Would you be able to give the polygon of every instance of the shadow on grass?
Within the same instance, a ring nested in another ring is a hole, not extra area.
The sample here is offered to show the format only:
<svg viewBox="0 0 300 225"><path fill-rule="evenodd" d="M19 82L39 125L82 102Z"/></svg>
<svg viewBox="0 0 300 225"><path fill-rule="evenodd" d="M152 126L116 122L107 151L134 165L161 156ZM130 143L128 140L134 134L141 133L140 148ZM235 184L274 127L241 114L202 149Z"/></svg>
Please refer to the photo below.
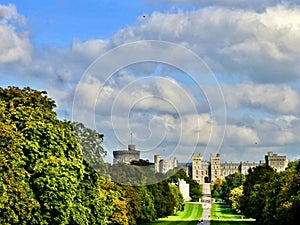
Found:
<svg viewBox="0 0 300 225"><path fill-rule="evenodd" d="M211 223L211 225L257 225L259 224L255 222L257 221L237 221L223 220L215 221L217 220L212 220Z"/></svg>
<svg viewBox="0 0 300 225"><path fill-rule="evenodd" d="M235 213L228 204L223 204L225 203L219 204L221 203L214 203L212 209L212 218L211 225L255 225L259 225L255 220L247 218L245 218L245 216Z"/></svg>
<svg viewBox="0 0 300 225"><path fill-rule="evenodd" d="M199 220L188 221L182 220L178 220L168 221L160 220L158 221L157 221L149 223L143 224L144 225L176 225L174 224L178 225L176 224L192 225L196 225L198 221Z"/></svg>

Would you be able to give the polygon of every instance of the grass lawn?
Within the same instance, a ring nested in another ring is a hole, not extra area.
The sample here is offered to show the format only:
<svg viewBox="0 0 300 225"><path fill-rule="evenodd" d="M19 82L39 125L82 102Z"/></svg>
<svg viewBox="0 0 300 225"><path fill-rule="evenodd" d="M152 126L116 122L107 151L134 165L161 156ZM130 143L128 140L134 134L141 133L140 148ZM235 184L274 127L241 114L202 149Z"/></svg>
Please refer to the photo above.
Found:
<svg viewBox="0 0 300 225"><path fill-rule="evenodd" d="M212 205L211 214L211 225L257 225L257 224L254 219L249 219L241 218L241 215L236 214L231 210L230 206L223 204L214 204Z"/></svg>
<svg viewBox="0 0 300 225"><path fill-rule="evenodd" d="M155 222L144 224L142 225L173 225L177 224L186 225L196 225L199 218L201 218L203 210L201 204L186 203L184 211L177 213L176 215L170 216L167 218L162 218Z"/></svg>

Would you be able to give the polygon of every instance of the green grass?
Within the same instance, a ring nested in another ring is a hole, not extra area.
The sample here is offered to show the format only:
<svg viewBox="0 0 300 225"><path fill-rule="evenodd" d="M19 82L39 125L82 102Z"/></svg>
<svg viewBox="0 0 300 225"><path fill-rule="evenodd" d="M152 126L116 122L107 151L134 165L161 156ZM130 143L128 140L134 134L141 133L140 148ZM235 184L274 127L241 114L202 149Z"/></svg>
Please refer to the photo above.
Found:
<svg viewBox="0 0 300 225"><path fill-rule="evenodd" d="M203 210L201 205L200 204L186 203L184 211L180 212L173 216L169 216L168 218L162 218L155 222L144 224L142 225L154 225L152 224L159 225L173 225L177 224L186 225L196 225L199 218L201 218Z"/></svg>
<svg viewBox="0 0 300 225"><path fill-rule="evenodd" d="M224 204L214 204L212 205L211 214L211 225L257 225L257 223L252 219L246 219L242 216L234 213L228 205Z"/></svg>
<svg viewBox="0 0 300 225"><path fill-rule="evenodd" d="M220 221L214 221L214 220L209 224L214 225L256 225L258 224L254 221L224 221L218 220Z"/></svg>

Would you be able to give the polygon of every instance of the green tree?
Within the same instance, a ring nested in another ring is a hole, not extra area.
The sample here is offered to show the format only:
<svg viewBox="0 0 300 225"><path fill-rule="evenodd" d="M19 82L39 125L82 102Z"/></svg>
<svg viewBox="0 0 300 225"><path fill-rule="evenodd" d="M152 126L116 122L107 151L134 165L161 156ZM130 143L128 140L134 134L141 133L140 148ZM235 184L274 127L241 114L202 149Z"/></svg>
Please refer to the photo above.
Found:
<svg viewBox="0 0 300 225"><path fill-rule="evenodd" d="M241 186L235 188L230 191L228 199L230 203L231 207L235 212L240 213L241 213L241 208L240 203L241 205L241 199L243 195L243 186Z"/></svg>
<svg viewBox="0 0 300 225"><path fill-rule="evenodd" d="M57 120L56 115L53 111L55 105L53 100L47 97L45 92L36 91L29 88L21 89L13 87L6 89L0 89L1 111L1 117L2 127L7 129L3 130L1 151L2 155L11 153L13 157L19 156L17 161L10 163L18 163L13 167L14 171L7 176L8 179L19 179L15 185L16 189L25 190L23 197L34 194L34 200L30 198L21 200L15 195L9 194L7 200L12 203L2 202L3 208L1 208L1 220L6 221L12 214L17 224L19 222L31 224L66 223L74 208L72 203L76 195L76 192L83 174L82 158L71 130L69 123ZM34 209L28 216L23 215L22 210L12 205L26 204L27 201L33 201L33 205ZM12 146L6 136L10 129L14 131L11 138L18 139L17 145ZM6 173L6 169L2 165L1 174ZM19 175L23 176L23 180L18 178Z"/></svg>
<svg viewBox="0 0 300 225"><path fill-rule="evenodd" d="M72 129L81 148L86 161L95 169L99 172L103 173L105 171L104 166L104 162L103 158L106 156L107 152L103 149L102 144L104 135L103 134L99 134L96 130L93 130L84 126L84 124L77 122L73 122L72 125Z"/></svg>
<svg viewBox="0 0 300 225"><path fill-rule="evenodd" d="M139 186L134 188L136 189L136 190L139 195L140 199L141 210L141 214L139 218L137 218L137 223L139 224L143 223L150 222L156 219L156 212L155 210L153 197L152 193L148 190L146 186Z"/></svg>
<svg viewBox="0 0 300 225"><path fill-rule="evenodd" d="M240 203L242 213L246 216L254 218L258 220L258 222L263 222L263 215L264 209L266 202L266 197L268 190L267 183L273 180L275 175L275 171L271 167L267 166L259 166L249 170L249 174L246 177L243 187L243 195L241 199L241 205Z"/></svg>
<svg viewBox="0 0 300 225"><path fill-rule="evenodd" d="M5 103L0 100L0 115L2 115L0 126L0 175L0 224L18 224L24 221L34 221L33 214L38 212L40 208L39 202L37 201L28 181L31 176L24 167L25 163L23 158L25 157L22 151L22 144L21 135L14 127L3 122L5 110L3 106Z"/></svg>
<svg viewBox="0 0 300 225"><path fill-rule="evenodd" d="M299 221L300 217L298 212L300 211L300 184L300 175L297 171L297 162L294 167L289 167L285 172L277 173L274 179L268 183L268 192L266 196L266 203L264 209L264 215L263 219L264 223L268 225L275 224L281 225L286 224L295 224Z"/></svg>
<svg viewBox="0 0 300 225"><path fill-rule="evenodd" d="M217 178L214 183L213 186L212 193L212 197L217 198L221 198L222 195L223 197L222 190L222 186L225 181L225 179L223 178Z"/></svg>
<svg viewBox="0 0 300 225"><path fill-rule="evenodd" d="M129 224L131 225L135 225L138 224L138 219L142 217L141 198L140 196L134 187L126 185L121 187L124 191L126 197L125 199L127 203L128 215Z"/></svg>
<svg viewBox="0 0 300 225"><path fill-rule="evenodd" d="M119 192L107 188L102 184L100 176L86 163L75 137L70 122L57 120L54 110L55 104L53 100L47 97L46 93L27 88L21 89L14 87L10 87L6 89L0 88L0 175L0 224L101 224L110 224L109 218L114 214L114 199L120 199Z"/></svg>
<svg viewBox="0 0 300 225"><path fill-rule="evenodd" d="M225 182L222 183L221 188L221 198L226 201L230 200L229 199L229 197L230 191L234 189L235 188L240 187L243 183L244 179L244 175L239 173L233 173L235 174L231 174L226 177L225 178Z"/></svg>

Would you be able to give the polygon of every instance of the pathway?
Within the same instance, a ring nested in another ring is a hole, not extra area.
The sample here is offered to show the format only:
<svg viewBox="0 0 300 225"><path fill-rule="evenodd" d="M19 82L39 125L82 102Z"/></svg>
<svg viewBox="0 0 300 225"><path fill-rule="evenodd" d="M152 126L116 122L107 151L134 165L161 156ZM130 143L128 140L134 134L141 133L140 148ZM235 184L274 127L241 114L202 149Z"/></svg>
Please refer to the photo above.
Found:
<svg viewBox="0 0 300 225"><path fill-rule="evenodd" d="M206 225L210 225L210 220L211 202L211 196L210 185L209 183L205 183L204 185L203 183L203 195L202 200L203 214L201 219L203 219L203 223L198 223L199 225L201 224Z"/></svg>

